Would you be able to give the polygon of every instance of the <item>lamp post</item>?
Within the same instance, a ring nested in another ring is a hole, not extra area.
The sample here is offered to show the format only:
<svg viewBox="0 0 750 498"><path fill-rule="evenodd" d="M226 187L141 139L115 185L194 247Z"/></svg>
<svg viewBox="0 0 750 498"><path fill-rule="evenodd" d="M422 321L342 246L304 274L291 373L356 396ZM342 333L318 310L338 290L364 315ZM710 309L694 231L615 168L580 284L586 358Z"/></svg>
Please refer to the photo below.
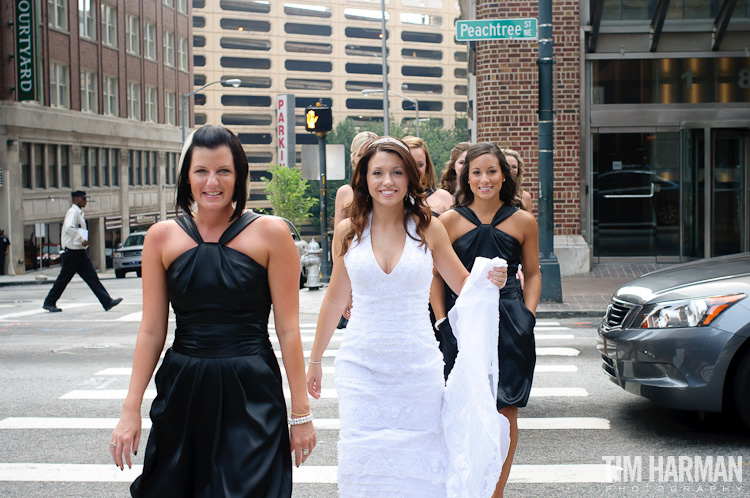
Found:
<svg viewBox="0 0 750 498"><path fill-rule="evenodd" d="M218 83L222 83L221 79L210 83L206 84L199 88L189 93L185 94L184 92L180 95L182 96L181 105L181 120L182 142L185 143L186 133L186 127L187 99L191 96L200 91L211 85ZM239 87L241 83L241 79L229 79L223 82L230 85L235 88Z"/></svg>
<svg viewBox="0 0 750 498"><path fill-rule="evenodd" d="M419 103L418 98L411 98L401 94L390 90L386 93L395 95L414 104L415 105L416 133L417 138L420 136L419 127ZM377 89L364 89L360 91L364 95L368 95L376 93L383 93L383 90Z"/></svg>
<svg viewBox="0 0 750 498"><path fill-rule="evenodd" d="M381 32L382 44L381 48L382 62L382 72L383 84L382 91L384 96L383 103L384 135L389 137L390 133L389 127L390 123L388 94L387 65L386 26L385 9L385 0L381 0Z"/></svg>

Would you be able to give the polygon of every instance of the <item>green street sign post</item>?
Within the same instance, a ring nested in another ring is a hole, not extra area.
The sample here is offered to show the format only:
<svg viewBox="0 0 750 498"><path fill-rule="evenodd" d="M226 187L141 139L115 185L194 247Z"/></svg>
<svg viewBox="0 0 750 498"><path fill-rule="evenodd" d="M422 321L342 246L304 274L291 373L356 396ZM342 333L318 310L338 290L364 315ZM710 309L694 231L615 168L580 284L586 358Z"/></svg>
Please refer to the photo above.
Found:
<svg viewBox="0 0 750 498"><path fill-rule="evenodd" d="M35 27L35 2L31 0L16 0L15 7L16 47L18 101L37 99L36 70L36 51L34 31Z"/></svg>
<svg viewBox="0 0 750 498"><path fill-rule="evenodd" d="M537 18L523 18L521 19L503 19L485 20L457 21L456 26L457 31L456 36L457 41L500 40L510 39L533 40L537 39Z"/></svg>

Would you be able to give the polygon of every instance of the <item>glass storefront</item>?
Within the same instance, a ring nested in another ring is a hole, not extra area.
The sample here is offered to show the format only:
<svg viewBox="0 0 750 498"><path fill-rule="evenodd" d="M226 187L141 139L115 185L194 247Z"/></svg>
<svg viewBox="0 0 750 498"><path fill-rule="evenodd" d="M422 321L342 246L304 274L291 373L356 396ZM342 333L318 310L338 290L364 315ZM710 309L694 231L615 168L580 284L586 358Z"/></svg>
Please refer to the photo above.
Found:
<svg viewBox="0 0 750 498"><path fill-rule="evenodd" d="M595 257L624 257L643 256L676 260L683 260L730 254L750 250L748 227L750 198L748 150L750 146L750 128L706 128L644 133L596 133L592 135L593 153L592 196L593 204L593 247Z"/></svg>

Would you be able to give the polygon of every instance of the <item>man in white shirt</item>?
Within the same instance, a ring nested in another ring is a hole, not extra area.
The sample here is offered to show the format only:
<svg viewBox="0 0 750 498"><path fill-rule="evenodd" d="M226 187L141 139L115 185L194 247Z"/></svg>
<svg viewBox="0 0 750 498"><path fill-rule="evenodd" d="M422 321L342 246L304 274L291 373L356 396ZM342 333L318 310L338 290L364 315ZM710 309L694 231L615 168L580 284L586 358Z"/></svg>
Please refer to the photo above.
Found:
<svg viewBox="0 0 750 498"><path fill-rule="evenodd" d="M99 280L87 251L88 241L88 232L83 210L87 202L86 191L77 190L72 192L72 200L73 204L66 214L62 229L61 240L62 251L61 260L61 271L43 304L44 309L51 312L61 312L62 310L55 305L57 301L76 272L86 282L99 300L105 310L108 311L121 302L122 298L112 299Z"/></svg>

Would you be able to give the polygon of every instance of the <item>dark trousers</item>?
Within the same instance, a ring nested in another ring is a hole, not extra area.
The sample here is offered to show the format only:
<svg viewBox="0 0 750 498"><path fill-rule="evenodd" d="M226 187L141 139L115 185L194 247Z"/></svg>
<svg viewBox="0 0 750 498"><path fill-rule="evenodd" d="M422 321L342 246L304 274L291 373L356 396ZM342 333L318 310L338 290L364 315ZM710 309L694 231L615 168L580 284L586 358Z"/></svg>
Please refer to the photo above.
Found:
<svg viewBox="0 0 750 498"><path fill-rule="evenodd" d="M94 293L102 305L105 309L112 301L112 299L99 280L96 272L86 250L65 250L62 254L61 258L62 262L61 266L61 270L52 288L44 301L44 305L54 306L72 278L77 273L84 280Z"/></svg>
<svg viewBox="0 0 750 498"><path fill-rule="evenodd" d="M3 253L0 253L0 275L4 275L5 273L5 265L6 255L3 251Z"/></svg>

